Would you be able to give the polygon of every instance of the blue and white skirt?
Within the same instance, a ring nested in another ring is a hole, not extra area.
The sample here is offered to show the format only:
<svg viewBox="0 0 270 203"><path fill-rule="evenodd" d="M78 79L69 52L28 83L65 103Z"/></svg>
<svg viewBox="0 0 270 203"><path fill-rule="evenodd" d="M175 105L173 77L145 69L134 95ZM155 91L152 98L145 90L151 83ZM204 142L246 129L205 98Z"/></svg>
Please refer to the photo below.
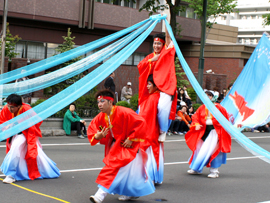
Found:
<svg viewBox="0 0 270 203"><path fill-rule="evenodd" d="M139 149L139 154L138 152L135 158L135 159L125 166L121 168L118 172L109 189L107 189L101 185L97 186L102 189L104 191L111 194L116 194L130 196L137 196L135 197L143 196L151 194L155 192L155 188L153 184L152 180L149 176L144 166L143 162L143 158L141 153Z"/></svg>
<svg viewBox="0 0 270 203"><path fill-rule="evenodd" d="M25 157L27 150L27 142L25 136L22 134L18 134L12 137L11 146L10 150L5 157L3 162L0 168L3 173L7 176L10 175L18 181L19 180L30 180L30 179L28 175L28 171L26 162ZM37 179L50 178L56 178L60 176L60 170L57 168L56 163L51 160L43 151L38 137L37 136L37 141L36 143L38 151L37 162L39 172L42 176Z"/></svg>
<svg viewBox="0 0 270 203"><path fill-rule="evenodd" d="M164 170L164 150L162 145L160 142L159 153L159 169L157 169L157 165L156 160L154 156L154 154L151 146L146 150L147 156L148 154L147 167L146 165L147 171L150 177L154 182L155 183L161 184L163 182Z"/></svg>
<svg viewBox="0 0 270 203"><path fill-rule="evenodd" d="M215 130L211 130L208 136L205 141L201 140L197 143L196 149L194 153L192 163L190 164L190 168L200 173L203 171L203 167L207 165L211 156L215 153L218 147L217 142L218 144L218 136ZM221 164L226 164L226 153L224 153L220 152L216 158L211 162L211 167L213 168L217 168L221 166Z"/></svg>

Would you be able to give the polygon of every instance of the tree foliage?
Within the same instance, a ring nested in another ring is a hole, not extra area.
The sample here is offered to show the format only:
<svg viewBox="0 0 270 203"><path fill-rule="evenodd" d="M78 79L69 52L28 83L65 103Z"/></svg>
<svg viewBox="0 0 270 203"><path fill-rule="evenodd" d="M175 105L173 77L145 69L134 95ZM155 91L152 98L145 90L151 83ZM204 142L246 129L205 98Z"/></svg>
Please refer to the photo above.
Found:
<svg viewBox="0 0 270 203"><path fill-rule="evenodd" d="M181 25L178 25L176 21L176 17L180 11L184 11L185 9L185 7L181 5L180 6L181 0L175 0L174 4L172 0L166 0L166 3L168 4L162 4L161 5L160 0L146 0L146 1L139 10L140 11L144 10L144 9L150 12L149 15L151 15L154 13L161 11L165 9L169 9L171 18L171 20L170 24L172 28L174 35L180 35L181 30Z"/></svg>
<svg viewBox="0 0 270 203"><path fill-rule="evenodd" d="M175 69L177 81L177 86L180 87L187 86L189 85L189 81L183 78L185 77L183 77L185 74L186 73L182 70L181 65L179 61L178 56L175 61Z"/></svg>
<svg viewBox="0 0 270 203"><path fill-rule="evenodd" d="M52 86L47 88L44 90L44 94L48 95L52 95L57 93L71 85L80 79L82 74L80 74L78 75L68 79L67 80ZM73 41L75 38L75 36L71 37L72 31L71 33L70 28L68 28L67 32L67 36L62 36L62 37L64 40L64 42L58 46L55 50L60 53L63 53L70 50L74 48L75 44ZM83 57L78 57L76 58L75 58L62 64L55 69L59 69L69 65L81 59ZM48 71L47 73L49 73Z"/></svg>
<svg viewBox="0 0 270 203"><path fill-rule="evenodd" d="M171 0L166 0L166 4L162 4L161 5L160 0L146 0L146 1L139 10L140 11L144 10L144 9L150 12L149 15L151 15L155 12L166 9L169 9L171 17L171 21L170 24L175 35L180 35L181 30L181 25L178 25L176 21L176 16L177 16L179 12L185 11L186 7L180 4L182 0L175 0L175 3ZM208 0L207 11L207 17L214 16L214 18L216 18L222 14L230 13L233 12L237 4L236 1L232 0ZM190 3L188 7L193 8L195 13L201 18L203 13L203 0L186 0L184 1ZM210 27L213 23L207 22L208 26Z"/></svg>
<svg viewBox="0 0 270 203"><path fill-rule="evenodd" d="M264 14L263 16L262 14L263 20L263 26L270 25L270 14Z"/></svg>
<svg viewBox="0 0 270 203"><path fill-rule="evenodd" d="M235 7L237 6L237 2L233 0L207 0L207 9L206 18L208 18L211 16L213 16L215 20L219 15L226 14L234 12ZM189 3L189 7L194 9L194 13L196 13L200 19L202 18L203 14L203 1L205 0L184 0ZM211 27L213 23L212 23L208 21L207 23L207 27Z"/></svg>
<svg viewBox="0 0 270 203"><path fill-rule="evenodd" d="M5 56L9 58L9 60L10 60L18 55L20 53L16 53L15 50L15 46L18 41L22 39L17 35L13 36L10 31L9 28L9 23L7 23L6 30L6 35L5 52ZM0 46L0 50L1 50L2 40L0 40L1 42Z"/></svg>

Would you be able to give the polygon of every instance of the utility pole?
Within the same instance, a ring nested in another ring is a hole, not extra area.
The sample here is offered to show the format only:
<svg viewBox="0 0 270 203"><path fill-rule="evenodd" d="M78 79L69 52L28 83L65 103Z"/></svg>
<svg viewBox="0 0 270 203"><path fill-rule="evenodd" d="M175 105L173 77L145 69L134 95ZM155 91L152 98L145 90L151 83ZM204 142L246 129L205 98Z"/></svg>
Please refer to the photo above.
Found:
<svg viewBox="0 0 270 203"><path fill-rule="evenodd" d="M199 61L198 74L198 82L202 88L203 84L203 80L204 64L204 52L205 42L206 30L207 10L207 0L204 0L203 3L203 10L201 34L201 38L200 55ZM196 102L199 103L201 103L201 101L199 97L197 96Z"/></svg>
<svg viewBox="0 0 270 203"><path fill-rule="evenodd" d="M7 20L8 4L8 0L4 0L3 16L3 20L2 27L3 25L2 32L2 43L1 47L2 45L1 54L1 74L5 73L4 72L5 56L5 50L6 34L6 28Z"/></svg>

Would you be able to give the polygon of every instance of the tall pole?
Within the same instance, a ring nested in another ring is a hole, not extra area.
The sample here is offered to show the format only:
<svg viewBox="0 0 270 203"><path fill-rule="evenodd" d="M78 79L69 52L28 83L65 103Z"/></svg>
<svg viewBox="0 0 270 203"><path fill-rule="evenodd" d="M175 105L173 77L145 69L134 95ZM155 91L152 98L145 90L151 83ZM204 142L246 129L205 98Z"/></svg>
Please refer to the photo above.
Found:
<svg viewBox="0 0 270 203"><path fill-rule="evenodd" d="M1 74L5 73L4 72L5 56L5 50L6 34L6 28L7 20L8 4L8 0L4 0L3 16L3 20L2 27L3 25L2 32L2 43L1 47L2 45L1 54Z"/></svg>
<svg viewBox="0 0 270 203"><path fill-rule="evenodd" d="M206 30L207 10L207 0L204 0L203 3L203 13L202 20L201 37L200 55L199 61L198 74L198 82L202 88L203 83L203 79L204 65L204 52L205 42ZM202 103L197 95L197 99L196 102L198 103Z"/></svg>

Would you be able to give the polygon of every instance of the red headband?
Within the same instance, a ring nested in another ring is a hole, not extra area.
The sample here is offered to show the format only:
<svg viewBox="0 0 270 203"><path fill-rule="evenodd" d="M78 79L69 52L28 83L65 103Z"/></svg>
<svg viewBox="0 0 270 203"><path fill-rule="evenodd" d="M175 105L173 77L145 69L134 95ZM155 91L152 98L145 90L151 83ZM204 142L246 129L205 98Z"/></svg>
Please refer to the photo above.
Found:
<svg viewBox="0 0 270 203"><path fill-rule="evenodd" d="M17 107L18 105L15 103L7 102L9 105Z"/></svg>
<svg viewBox="0 0 270 203"><path fill-rule="evenodd" d="M98 99L104 99L114 101L114 98L107 96L98 96L97 100Z"/></svg>
<svg viewBox="0 0 270 203"><path fill-rule="evenodd" d="M155 40L153 41L159 41L164 44L165 44L165 41L162 39L157 37L153 39Z"/></svg>

